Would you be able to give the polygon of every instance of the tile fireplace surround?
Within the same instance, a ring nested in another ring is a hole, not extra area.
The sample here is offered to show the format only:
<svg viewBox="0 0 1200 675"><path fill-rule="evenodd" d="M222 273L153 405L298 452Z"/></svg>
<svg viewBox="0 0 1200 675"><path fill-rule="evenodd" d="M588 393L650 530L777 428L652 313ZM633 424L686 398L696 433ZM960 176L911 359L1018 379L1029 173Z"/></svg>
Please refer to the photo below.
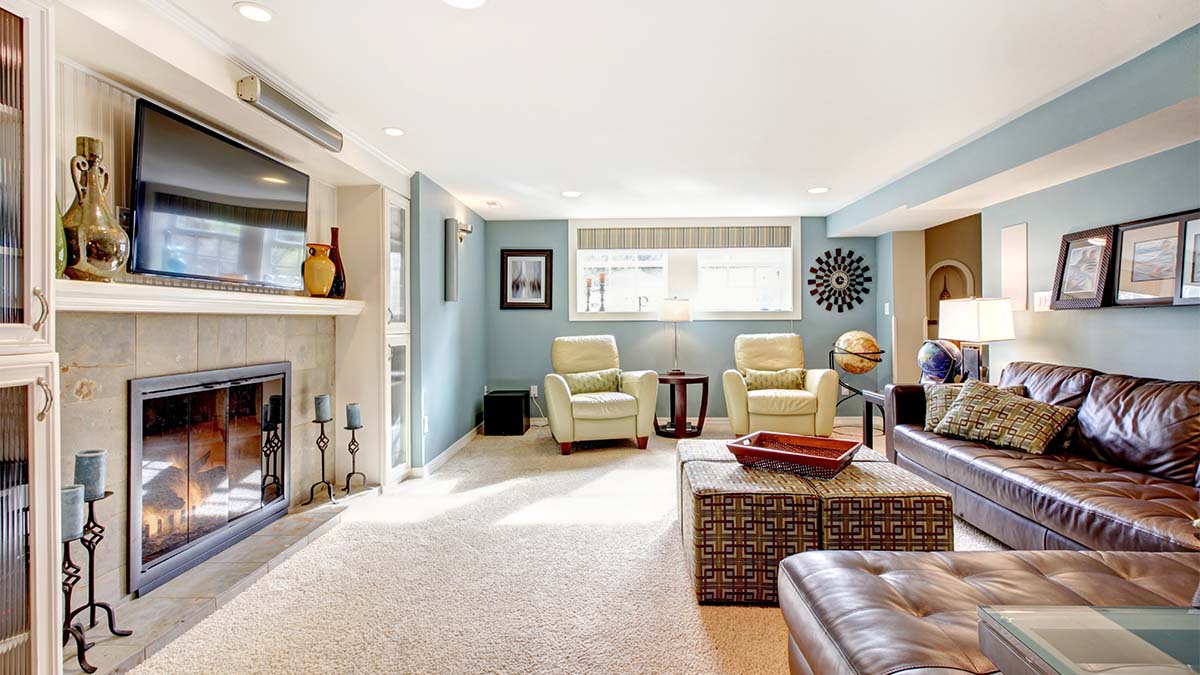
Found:
<svg viewBox="0 0 1200 675"><path fill-rule="evenodd" d="M96 598L118 604L128 599L126 582L128 497L128 383L131 379L283 361L292 363L292 460L288 477L294 486L305 486L319 479L320 463L315 448L316 430L311 423L314 394L334 391L335 336L332 317L95 314L59 313L56 340L61 362L61 427L62 481L73 483L74 454L87 448L103 448L109 450L108 488L114 496L98 504L98 518L109 531L97 550ZM307 497L307 490L292 490L293 505ZM79 585L75 594L87 593L85 585Z"/></svg>

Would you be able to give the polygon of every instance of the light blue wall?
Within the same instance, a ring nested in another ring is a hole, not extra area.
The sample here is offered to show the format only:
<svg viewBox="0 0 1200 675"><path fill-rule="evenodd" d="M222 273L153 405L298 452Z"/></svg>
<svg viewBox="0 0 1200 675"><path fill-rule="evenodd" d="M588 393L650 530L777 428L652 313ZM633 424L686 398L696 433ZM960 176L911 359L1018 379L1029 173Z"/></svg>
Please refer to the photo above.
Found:
<svg viewBox="0 0 1200 675"><path fill-rule="evenodd" d="M568 317L569 288L568 271L568 222L558 221L489 221L486 228L487 327L488 331L488 385L493 388L526 389L536 383L540 390L544 376L550 371L549 346L555 336L586 334L613 334L617 339L623 369L670 370L672 354L672 328L657 322L569 322ZM846 313L826 312L804 291L801 321L700 321L680 325L680 367L710 376L709 416L726 416L720 378L724 370L733 367L733 340L738 334L753 332L796 332L804 338L808 368L827 368L828 351L835 337L850 329L876 330L875 280L864 304ZM499 310L500 250L506 248L548 248L553 250L553 310ZM803 278L816 256L833 247L850 248L863 256L874 277L876 270L875 239L866 238L827 239L824 218L802 218ZM876 384L876 373L846 378L848 382L872 389ZM844 404L841 414L855 414L859 409L857 401ZM660 388L659 413L666 414L666 387ZM692 395L691 415L698 413L698 396Z"/></svg>
<svg viewBox="0 0 1200 675"><path fill-rule="evenodd" d="M1001 294L999 247L1000 229L1013 224L1028 223L1028 267L1031 308L1033 291L1051 291L1061 238L1065 233L1200 208L1200 143L1195 143L989 207L982 212L984 295L993 296ZM1169 379L1200 379L1200 306L1135 308L1124 307L1046 312L1017 312L1014 316L1017 340L992 344L990 362L993 370L1012 360L1034 360L1090 367L1103 371Z"/></svg>
<svg viewBox="0 0 1200 675"><path fill-rule="evenodd" d="M481 421L483 388L487 381L487 344L485 310L489 287L484 280L485 222L435 182L421 174L415 174L411 186L413 214L411 238L414 285L413 342L412 390L413 466L422 466L435 458ZM448 218L470 221L476 229L461 246L459 270L459 302L444 301L445 242L443 221ZM422 433L422 416L429 417L429 434Z"/></svg>
<svg viewBox="0 0 1200 675"><path fill-rule="evenodd" d="M1038 158L1200 94L1200 82L1195 65L1200 62L1200 29L1197 25L1132 60L1090 81L830 215L829 232L835 236L860 223L904 205L915 206L967 185Z"/></svg>

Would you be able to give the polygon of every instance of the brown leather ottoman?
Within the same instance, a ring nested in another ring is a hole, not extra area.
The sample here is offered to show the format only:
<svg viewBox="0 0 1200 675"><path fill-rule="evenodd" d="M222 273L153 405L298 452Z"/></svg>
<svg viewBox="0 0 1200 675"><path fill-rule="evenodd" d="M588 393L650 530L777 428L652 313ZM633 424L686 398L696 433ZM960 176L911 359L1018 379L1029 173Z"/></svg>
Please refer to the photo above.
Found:
<svg viewBox="0 0 1200 675"><path fill-rule="evenodd" d="M780 560L796 553L823 548L932 551L953 549L953 514L949 495L925 481L887 462L856 462L832 480L807 479L787 473L741 467L720 441L681 441L677 450L682 541L699 603L778 603L776 576Z"/></svg>
<svg viewBox="0 0 1200 675"><path fill-rule="evenodd" d="M977 605L1098 605L1187 606L1200 597L1200 553L1087 552L1049 551L928 553L817 551L789 557L780 565L779 600L789 631L789 665L792 674L935 675L996 673L996 669L979 649Z"/></svg>

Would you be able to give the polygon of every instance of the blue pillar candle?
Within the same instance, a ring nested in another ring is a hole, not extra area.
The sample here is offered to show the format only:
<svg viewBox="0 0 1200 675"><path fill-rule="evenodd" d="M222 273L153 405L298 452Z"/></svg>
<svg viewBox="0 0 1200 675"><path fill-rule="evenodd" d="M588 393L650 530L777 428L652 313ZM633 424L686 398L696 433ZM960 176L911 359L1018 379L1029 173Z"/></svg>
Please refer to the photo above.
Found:
<svg viewBox="0 0 1200 675"><path fill-rule="evenodd" d="M61 513L62 541L72 541L82 536L85 523L84 498L84 486L76 484L61 487Z"/></svg>
<svg viewBox="0 0 1200 675"><path fill-rule="evenodd" d="M326 422L332 420L331 407L331 399L329 394L320 394L315 397L315 416L314 421L321 422Z"/></svg>
<svg viewBox="0 0 1200 675"><path fill-rule="evenodd" d="M346 407L346 427L352 429L358 429L362 428L361 413L360 403L349 403Z"/></svg>
<svg viewBox="0 0 1200 675"><path fill-rule="evenodd" d="M283 395L271 395L269 398L269 413L267 416L267 420L274 425L282 423L283 419Z"/></svg>
<svg viewBox="0 0 1200 675"><path fill-rule="evenodd" d="M95 501L104 498L106 487L106 475L107 451L103 449L91 449L81 451L75 455L74 483L83 486L85 501Z"/></svg>

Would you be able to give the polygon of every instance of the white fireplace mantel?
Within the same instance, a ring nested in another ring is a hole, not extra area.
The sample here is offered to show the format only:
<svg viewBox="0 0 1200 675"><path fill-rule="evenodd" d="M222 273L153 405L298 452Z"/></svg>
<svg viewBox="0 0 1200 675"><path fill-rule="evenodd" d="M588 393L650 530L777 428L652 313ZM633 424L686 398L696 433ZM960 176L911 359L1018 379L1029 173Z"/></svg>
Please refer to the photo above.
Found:
<svg viewBox="0 0 1200 675"><path fill-rule="evenodd" d="M122 283L101 283L60 279L55 281L53 305L57 312L264 315L356 316L362 313L364 305L363 301L304 297L300 296Z"/></svg>

